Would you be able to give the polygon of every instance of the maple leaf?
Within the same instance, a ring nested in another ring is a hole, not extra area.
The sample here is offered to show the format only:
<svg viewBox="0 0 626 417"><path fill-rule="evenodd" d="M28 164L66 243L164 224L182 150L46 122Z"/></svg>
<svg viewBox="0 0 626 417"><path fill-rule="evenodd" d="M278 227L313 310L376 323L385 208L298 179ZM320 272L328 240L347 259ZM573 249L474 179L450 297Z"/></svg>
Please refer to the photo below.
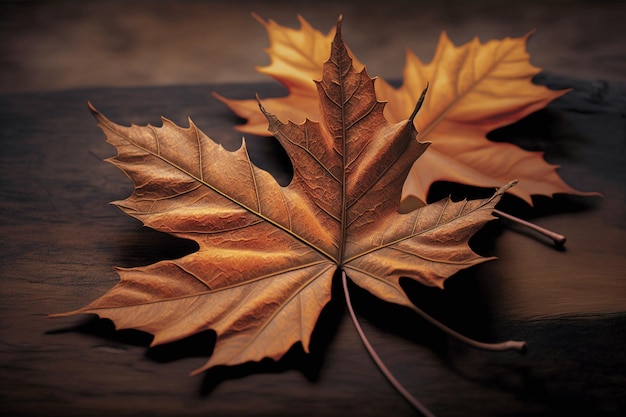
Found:
<svg viewBox="0 0 626 417"><path fill-rule="evenodd" d="M497 187L512 178L518 178L520 183L509 191L532 206L531 195L552 195L556 193L587 195L600 195L596 193L579 192L567 185L556 172L557 166L546 163L541 152L528 152L510 143L489 141L486 137L487 133L495 129L515 122L540 109L569 90L554 91L532 83L532 77L541 70L531 65L525 47L529 34L523 37L489 41L483 44L477 38L457 48L443 31L433 61L425 65L412 52L407 51L403 85L396 89L382 79L376 79L376 92L379 99L388 102L384 114L389 122L398 122L409 117L424 85L429 82L431 91L415 121L421 140L432 142L431 148L417 162L407 179L403 199L419 206L426 202L430 186L437 181L446 181L481 187ZM306 119L319 120L319 113L313 80L321 78L323 57L329 54L329 43L324 41L334 32L325 35L313 28L300 16L301 28L296 30L280 26L271 20L267 22L254 15L265 27L269 35L270 46L267 50L271 60L270 65L257 70L275 78L288 89L288 96L263 100L267 109L282 119L300 122ZM263 136L268 134L267 122L253 100L232 100L214 94L247 122L237 128L241 131ZM356 68L364 66L356 60Z"/></svg>
<svg viewBox="0 0 626 417"><path fill-rule="evenodd" d="M340 19L330 55L317 86L321 118L320 122L284 123L261 107L273 132L293 162L294 172L291 182L285 187L250 161L244 141L241 148L231 153L213 141L192 123L185 129L164 118L162 127L116 125L91 107L108 141L117 148L118 154L109 160L134 180L133 195L114 204L151 228L197 242L200 250L179 259L162 261L145 267L117 269L121 279L108 293L79 310L61 314L93 313L112 320L118 328L135 328L155 335L151 345L171 342L211 328L217 335L214 351L207 362L195 374L216 365L234 365L269 357L277 360L298 342L308 352L311 334L322 309L330 301L332 281L339 269L350 277L352 281L383 300L415 308L399 285L400 277L409 277L425 285L442 287L444 280L459 270L489 259L473 252L468 245L469 238L492 217L491 212L501 196L512 184L505 186L488 199L454 202L447 198L406 214L398 213L402 185L413 163L429 146L417 140L413 121L422 99L407 120L389 124L383 114L385 104L377 100L373 81L365 71L356 71L340 35Z"/></svg>

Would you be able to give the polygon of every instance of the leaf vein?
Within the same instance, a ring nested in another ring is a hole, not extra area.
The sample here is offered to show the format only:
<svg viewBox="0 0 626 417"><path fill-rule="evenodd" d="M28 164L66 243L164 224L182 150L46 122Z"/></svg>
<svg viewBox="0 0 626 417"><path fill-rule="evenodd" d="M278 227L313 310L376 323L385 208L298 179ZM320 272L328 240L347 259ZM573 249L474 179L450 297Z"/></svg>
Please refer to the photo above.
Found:
<svg viewBox="0 0 626 417"><path fill-rule="evenodd" d="M272 219L265 216L261 213L256 211L245 204L237 200L221 190L205 181L202 181L197 177L172 161L160 155L157 155L152 151L138 144L115 130L107 119L103 119L103 124L110 132L147 153L163 161L187 175L193 179L201 183L221 196L246 210L253 214L258 216L269 223L285 232L330 260L336 263L336 258L318 246ZM252 166L251 160L247 159L248 163Z"/></svg>

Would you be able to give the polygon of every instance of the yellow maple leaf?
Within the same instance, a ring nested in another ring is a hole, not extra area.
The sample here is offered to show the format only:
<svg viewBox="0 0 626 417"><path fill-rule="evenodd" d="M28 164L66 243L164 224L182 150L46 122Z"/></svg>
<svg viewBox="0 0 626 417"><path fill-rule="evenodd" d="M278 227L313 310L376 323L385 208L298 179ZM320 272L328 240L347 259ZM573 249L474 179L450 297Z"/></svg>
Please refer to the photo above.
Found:
<svg viewBox="0 0 626 417"><path fill-rule="evenodd" d="M422 140L433 144L413 168L404 186L403 201L412 200L411 206L424 204L430 187L435 181L447 181L481 187L498 187L513 179L518 179L520 184L508 191L532 205L531 195L552 195L557 193L597 195L578 191L567 185L556 172L558 166L546 163L542 153L526 151L510 143L489 141L485 136L492 130L513 123L542 108L569 90L554 91L532 83L532 77L541 70L531 64L525 47L529 34L519 38L508 38L481 43L478 38L456 47L444 32L440 37L434 59L427 65L411 52L407 52L403 84L397 89L378 77L375 86L378 99L388 102L384 114L389 121L396 122L408 118L425 85L430 84L429 93L414 123ZM302 123L306 119L319 120L319 107L314 80L321 79L323 61L329 56L334 29L326 35L315 29L299 15L301 26L298 30L284 27L271 20L266 21L255 15L268 31L270 46L267 50L271 64L257 69L281 82L289 91L288 97L264 98L265 107L284 121ZM215 94L238 115L248 121L237 130L258 135L268 135L267 122L254 100L231 100ZM364 66L352 54L355 68L360 69Z"/></svg>

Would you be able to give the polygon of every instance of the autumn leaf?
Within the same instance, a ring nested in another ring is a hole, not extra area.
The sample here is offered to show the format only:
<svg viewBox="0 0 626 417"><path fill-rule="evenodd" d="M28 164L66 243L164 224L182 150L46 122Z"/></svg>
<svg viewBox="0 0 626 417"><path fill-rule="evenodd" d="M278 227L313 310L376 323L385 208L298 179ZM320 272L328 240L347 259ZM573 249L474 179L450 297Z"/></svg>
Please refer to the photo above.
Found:
<svg viewBox="0 0 626 417"><path fill-rule="evenodd" d="M162 127L116 125L92 108L99 125L119 153L109 160L134 181L133 195L114 204L149 227L197 242L199 250L179 259L162 261L143 267L117 269L121 280L106 294L81 309L59 315L92 313L112 320L118 329L135 328L155 335L151 345L167 343L210 329L218 334L212 356L196 373L217 365L233 365L269 358L278 359L297 342L308 352L312 332L320 313L331 297L331 282L340 270L355 283L383 300L414 308L399 284L400 277L408 277L425 285L442 287L445 279L461 269L488 260L469 249L468 240L484 223L492 219L492 209L511 183L487 199L454 202L448 198L404 215L397 212L402 186L411 166L429 145L417 141L413 122L422 100L407 120L389 124L383 114L385 104L376 99L373 80L364 71L356 71L340 35L340 22L320 82L316 83L321 117L319 122L284 123L260 106L267 119L271 133L276 136L293 163L294 175L288 186L280 186L272 176L251 163L244 143L236 152L227 151L192 124L185 129L164 118Z"/></svg>
<svg viewBox="0 0 626 417"><path fill-rule="evenodd" d="M398 122L409 117L424 85L430 84L429 93L415 122L421 140L431 142L431 147L419 160L407 179L403 195L405 200L417 200L417 206L426 203L430 186L436 181L446 181L481 187L497 187L512 178L519 178L519 185L508 191L532 205L531 195L551 195L558 193L593 195L599 194L576 191L565 183L556 172L557 166L546 163L541 152L528 152L510 143L489 141L486 136L490 131L515 122L542 108L569 90L554 91L532 83L532 77L541 70L531 65L525 47L529 35L519 38L508 38L481 43L478 39L457 47L442 32L434 58L429 64L424 64L411 51L407 52L403 86L396 89L379 77L376 81L376 92L379 99L388 102L384 114L389 122ZM308 118L316 121L320 118L313 80L321 78L323 57L329 54L329 43L325 41L332 33L325 35L313 28L300 16L301 28L296 30L280 26L271 20L267 22L257 17L269 34L270 46L267 50L271 60L270 65L258 69L282 83L288 90L288 96L264 100L266 108L283 120L301 122ZM238 115L248 121L238 130L259 135L268 135L267 122L253 100L231 100L215 94ZM357 60L356 68L363 67Z"/></svg>

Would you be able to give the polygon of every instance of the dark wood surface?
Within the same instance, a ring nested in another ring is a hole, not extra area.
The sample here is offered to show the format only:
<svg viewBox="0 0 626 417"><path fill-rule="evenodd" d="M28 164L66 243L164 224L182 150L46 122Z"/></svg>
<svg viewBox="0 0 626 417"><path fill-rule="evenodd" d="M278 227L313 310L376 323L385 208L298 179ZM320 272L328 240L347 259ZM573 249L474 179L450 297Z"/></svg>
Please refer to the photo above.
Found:
<svg viewBox="0 0 626 417"><path fill-rule="evenodd" d="M368 356L350 322L340 291L324 312L313 338L312 355L305 355L297 345L278 363L269 361L232 368L218 368L193 378L187 374L206 361L214 338L210 331L169 345L149 349L150 336L133 330L115 332L110 322L86 316L58 319L46 319L47 314L75 309L100 296L118 280L111 266L137 266L193 252L195 246L146 228L107 203L129 195L131 183L118 169L101 161L114 153L85 106L88 99L111 120L124 124L160 124L160 114L186 126L189 115L207 134L231 150L239 146L241 135L231 129L238 120L211 96L212 90L237 99L283 93L279 86L240 84L157 88L97 89L0 96L0 197L1 269L0 304L0 415L11 416L410 416L416 413L386 382ZM576 189L602 191L604 198L562 196L536 199L534 209L513 198L504 198L502 208L568 235L566 248L558 250L543 238L501 221L490 222L471 242L480 253L500 258L451 277L444 292L406 282L406 290L418 306L459 331L482 340L526 339L528 353L487 353L470 348L446 336L406 310L382 303L352 287L356 310L375 348L406 388L439 416L618 416L626 414L626 207L625 194L626 106L624 85L570 80L542 75L537 81L558 87L572 86L576 89L544 110L491 135L493 140L510 140L528 149L545 151L547 160L561 165L562 177ZM283 156L272 138L247 138L254 162L286 181L290 176ZM432 194L481 194L476 190L438 184Z"/></svg>

